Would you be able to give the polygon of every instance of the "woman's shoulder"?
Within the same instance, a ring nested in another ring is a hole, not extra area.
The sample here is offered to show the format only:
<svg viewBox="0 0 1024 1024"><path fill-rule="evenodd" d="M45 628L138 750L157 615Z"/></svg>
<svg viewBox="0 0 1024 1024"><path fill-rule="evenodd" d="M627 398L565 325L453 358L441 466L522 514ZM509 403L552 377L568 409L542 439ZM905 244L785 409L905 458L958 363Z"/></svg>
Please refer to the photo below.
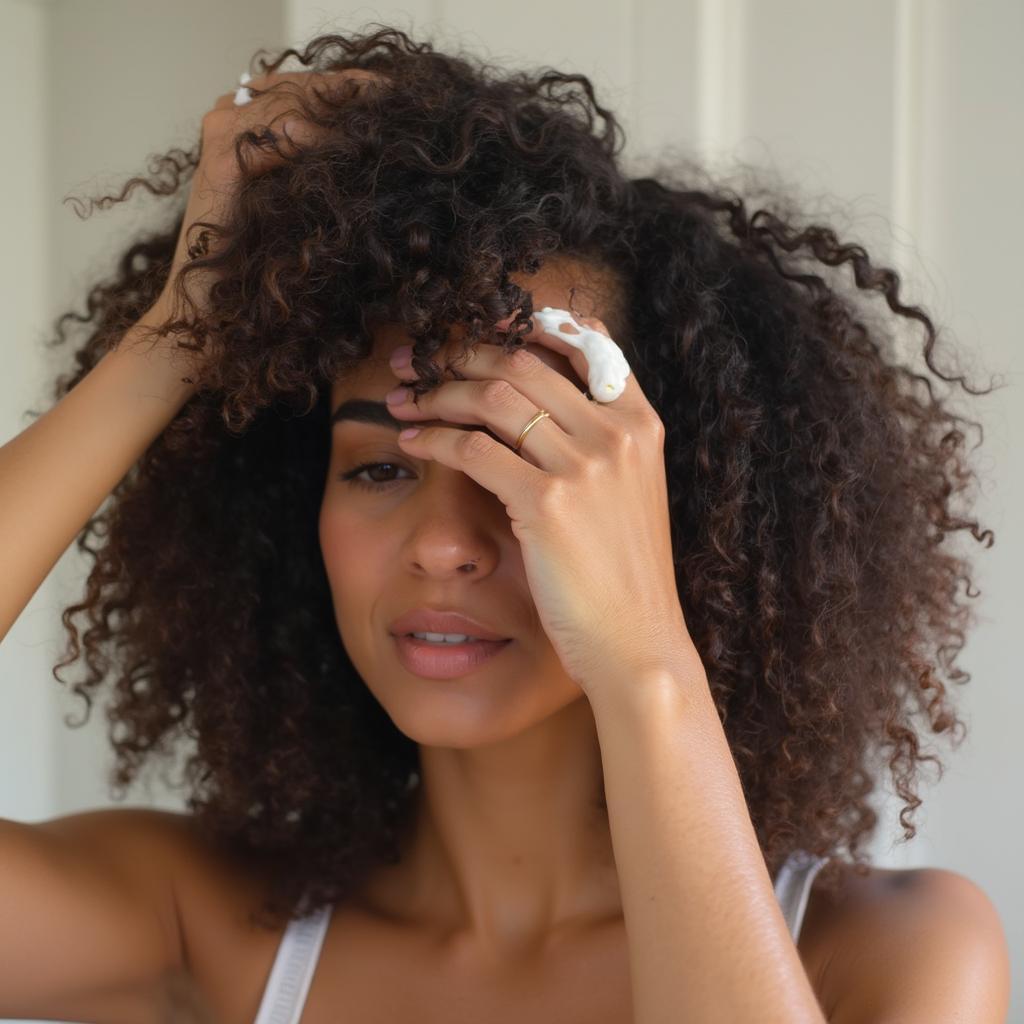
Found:
<svg viewBox="0 0 1024 1024"><path fill-rule="evenodd" d="M143 807L107 808L87 813L95 833L105 833L107 846L145 851L145 864L139 866L148 873L154 884L168 886L173 894L183 947L194 946L204 934L219 935L227 928L243 929L251 912L259 906L270 882L264 869L231 853L204 835L193 815L186 812Z"/></svg>
<svg viewBox="0 0 1024 1024"><path fill-rule="evenodd" d="M263 869L232 855L205 837L190 813L146 808L129 808L103 812L118 817L118 827L137 833L154 852L151 870L164 876L173 887L184 969L218 1020L250 1019L255 1014L251 1004L258 1001L278 949L284 926L272 931L251 921L252 914L260 907L271 881Z"/></svg>
<svg viewBox="0 0 1024 1024"><path fill-rule="evenodd" d="M258 907L270 882L263 867L238 857L204 835L193 815L186 812L151 808L136 807L111 809L100 812L118 820L118 830L137 833L155 853L151 868L172 883L183 924L197 917L208 923L219 918L237 924L247 919L251 911Z"/></svg>
<svg viewBox="0 0 1024 1024"><path fill-rule="evenodd" d="M95 819L96 828L107 828L112 835L135 836L153 852L152 869L179 885L206 888L213 885L220 891L245 888L265 882L255 865L247 865L204 836L193 815L186 812L146 807L108 808L87 813Z"/></svg>
<svg viewBox="0 0 1024 1024"><path fill-rule="evenodd" d="M979 885L958 872L936 866L908 869L866 868L862 873L846 862L838 866L842 881L835 893L822 885L819 877L812 888L799 945L808 973L829 1020L856 1024L860 1021L904 1016L908 1019L952 1019L960 1011L964 1020L1003 1022L1009 997L1009 965L1005 935L996 907Z"/></svg>

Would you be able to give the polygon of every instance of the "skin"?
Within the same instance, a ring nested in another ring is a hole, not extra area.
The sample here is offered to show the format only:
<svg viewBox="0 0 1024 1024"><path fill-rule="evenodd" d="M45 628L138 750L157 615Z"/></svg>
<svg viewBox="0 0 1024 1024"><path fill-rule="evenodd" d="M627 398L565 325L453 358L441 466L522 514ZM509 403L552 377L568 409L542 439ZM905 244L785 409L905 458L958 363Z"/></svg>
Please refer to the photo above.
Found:
<svg viewBox="0 0 1024 1024"><path fill-rule="evenodd" d="M593 713L581 689L567 676L540 624L528 587L519 548L502 503L468 476L434 461L412 458L397 443L397 429L346 421L333 427L330 469L321 508L319 535L340 633L354 666L398 728L420 745L422 768L416 822L401 864L380 871L365 898L382 913L443 932L457 945L502 963L539 952L557 935L621 921L622 909L606 812L600 807L601 759ZM427 681L406 671L399 661L387 624L407 609L425 604L462 609L514 640L499 657L469 678ZM548 305L592 316L604 306L600 285L577 265L565 262L513 279L532 293L535 310ZM392 350L412 340L395 324L376 332L372 355L354 375L332 387L331 409L353 397L381 400L401 379L387 362ZM339 479L340 474L368 461L393 464L361 473L362 480L397 481L376 492ZM541 344L529 343L527 347L585 391L567 357Z"/></svg>

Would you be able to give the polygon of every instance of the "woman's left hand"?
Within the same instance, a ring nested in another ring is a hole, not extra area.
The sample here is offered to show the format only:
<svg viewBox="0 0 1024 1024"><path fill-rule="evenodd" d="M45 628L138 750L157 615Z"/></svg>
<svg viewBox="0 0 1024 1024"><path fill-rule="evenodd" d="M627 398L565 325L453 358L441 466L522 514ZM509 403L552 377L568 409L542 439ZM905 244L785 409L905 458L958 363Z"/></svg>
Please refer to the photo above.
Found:
<svg viewBox="0 0 1024 1024"><path fill-rule="evenodd" d="M669 526L663 424L631 373L619 398L602 404L588 399L575 383L524 347L507 356L498 344L477 344L456 365L463 380L446 380L437 390L389 408L392 415L414 426L417 419L484 425L489 431L429 426L399 444L413 457L437 461L466 474L503 501L521 550L528 583L542 625L568 675L590 696L604 686L627 685L636 672L671 664L680 652L693 652L676 588ZM522 338L565 355L581 381L587 381L587 361L582 351L538 327ZM522 430L540 408L549 411L528 433L518 454L512 449ZM582 324L608 334L600 320L580 317ZM394 372L409 381L416 371L409 366ZM444 352L434 356L444 366Z"/></svg>

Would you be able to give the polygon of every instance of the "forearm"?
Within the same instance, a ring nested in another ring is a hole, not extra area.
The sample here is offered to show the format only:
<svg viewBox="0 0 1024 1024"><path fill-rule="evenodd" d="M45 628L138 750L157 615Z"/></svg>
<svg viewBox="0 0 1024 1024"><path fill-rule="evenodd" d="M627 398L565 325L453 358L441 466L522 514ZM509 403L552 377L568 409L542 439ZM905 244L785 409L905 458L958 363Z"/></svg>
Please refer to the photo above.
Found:
<svg viewBox="0 0 1024 1024"><path fill-rule="evenodd" d="M195 386L181 381L188 366L166 341L153 346L144 331L161 322L162 308L156 308L126 332L118 348L105 354L86 376L52 408L0 448L0 563L4 574L0 590L0 640L5 635L68 546L111 491L194 392Z"/></svg>
<svg viewBox="0 0 1024 1024"><path fill-rule="evenodd" d="M591 698L601 748L608 814L621 891L630 958L635 1024L720 1024L825 1024L826 1020L807 977L777 901L744 798L740 779L697 656L679 658L672 669L616 679Z"/></svg>

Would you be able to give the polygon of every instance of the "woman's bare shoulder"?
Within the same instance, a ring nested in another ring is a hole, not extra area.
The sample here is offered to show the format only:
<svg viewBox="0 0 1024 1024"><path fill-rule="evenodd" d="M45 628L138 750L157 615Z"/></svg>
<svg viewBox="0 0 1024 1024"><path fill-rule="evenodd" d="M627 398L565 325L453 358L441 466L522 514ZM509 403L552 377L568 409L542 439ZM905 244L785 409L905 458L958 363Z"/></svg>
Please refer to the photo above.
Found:
<svg viewBox="0 0 1024 1024"><path fill-rule="evenodd" d="M173 880L177 897L184 903L204 902L209 897L227 912L243 905L247 912L268 881L264 872L254 863L247 862L229 853L224 847L205 836L192 814L185 812L143 807L105 809L94 813L109 817L119 831L125 830L137 834L153 852L152 870ZM232 908L232 903L242 901Z"/></svg>
<svg viewBox="0 0 1024 1024"><path fill-rule="evenodd" d="M1009 972L1004 936L996 909L980 887L964 875L939 867L896 869L871 867L859 872L849 863L840 864L842 884L836 894L817 884L813 887L799 945L809 974L829 1021L848 1024L884 1017L936 1020L955 1006L966 1019L982 1022L1004 1020L1001 991L1008 997Z"/></svg>
<svg viewBox="0 0 1024 1024"><path fill-rule="evenodd" d="M215 869L224 861L216 847L204 838L193 816L185 812L146 807L109 807L82 812L62 819L53 819L54 823L73 820L88 825L90 831L98 835L106 833L114 840L130 837L146 845L154 856L150 867L163 873L167 867L179 868L187 872Z"/></svg>
<svg viewBox="0 0 1024 1024"><path fill-rule="evenodd" d="M261 906L271 879L253 863L241 860L204 836L194 817L189 813L145 808L130 808L103 812L118 816L119 827L135 831L153 852L152 871L172 880L182 951L182 964L191 990L201 992L201 1000L217 1020L252 1019L284 929L270 930L253 923L251 914Z"/></svg>

